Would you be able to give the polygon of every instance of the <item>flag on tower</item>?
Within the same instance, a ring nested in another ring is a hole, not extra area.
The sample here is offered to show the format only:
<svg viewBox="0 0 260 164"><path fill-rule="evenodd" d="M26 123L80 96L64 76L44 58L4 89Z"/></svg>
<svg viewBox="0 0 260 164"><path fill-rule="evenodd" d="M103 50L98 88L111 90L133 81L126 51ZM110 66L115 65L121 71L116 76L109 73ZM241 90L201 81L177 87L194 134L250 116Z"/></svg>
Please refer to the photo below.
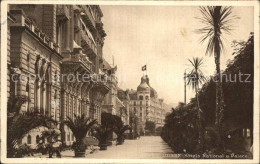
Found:
<svg viewBox="0 0 260 164"><path fill-rule="evenodd" d="M142 71L148 70L147 69L146 65L145 64L143 67L142 65Z"/></svg>

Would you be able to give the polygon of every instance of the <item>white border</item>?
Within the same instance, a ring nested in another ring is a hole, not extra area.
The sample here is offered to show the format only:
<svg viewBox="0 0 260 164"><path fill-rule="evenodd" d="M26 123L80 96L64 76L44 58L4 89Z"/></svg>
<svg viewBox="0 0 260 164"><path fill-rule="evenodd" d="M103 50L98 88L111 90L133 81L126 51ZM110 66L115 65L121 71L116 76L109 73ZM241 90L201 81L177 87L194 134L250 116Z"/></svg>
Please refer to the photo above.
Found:
<svg viewBox="0 0 260 164"><path fill-rule="evenodd" d="M4 163L170 163L174 162L179 163L259 163L259 115L259 88L260 83L259 78L260 69L259 66L259 3L258 1L87 1L83 0L71 1L51 1L53 0L37 1L33 0L27 1L6 0L1 2L1 55L1 65L1 131L1 162ZM220 5L243 6L254 6L254 49L255 53L254 60L254 125L254 141L253 160L245 159L238 159L234 160L230 159L214 159L216 160L198 159L194 160L190 159L133 159L91 159L87 158L77 159L73 158L69 159L65 159L33 158L6 158L6 131L7 111L6 113L7 105L7 100L6 96L7 90L7 66L7 8L7 4L26 4L24 3L37 4L87 4L110 5L159 5L163 6L167 5L174 6L193 6Z"/></svg>

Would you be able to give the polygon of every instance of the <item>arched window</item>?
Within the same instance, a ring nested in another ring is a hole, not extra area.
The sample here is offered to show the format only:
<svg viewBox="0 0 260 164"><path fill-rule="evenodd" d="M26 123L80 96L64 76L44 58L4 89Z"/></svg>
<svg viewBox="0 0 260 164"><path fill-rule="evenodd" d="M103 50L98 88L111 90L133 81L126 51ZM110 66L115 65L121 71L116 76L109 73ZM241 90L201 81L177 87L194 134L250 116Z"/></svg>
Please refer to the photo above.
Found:
<svg viewBox="0 0 260 164"><path fill-rule="evenodd" d="M27 138L27 144L31 144L31 135L28 135Z"/></svg>
<svg viewBox="0 0 260 164"><path fill-rule="evenodd" d="M143 100L143 96L141 94L139 97L139 100Z"/></svg>
<svg viewBox="0 0 260 164"><path fill-rule="evenodd" d="M37 135L36 138L36 143L38 144L40 139L39 135Z"/></svg>
<svg viewBox="0 0 260 164"><path fill-rule="evenodd" d="M145 99L148 100L149 98L149 96L145 96Z"/></svg>

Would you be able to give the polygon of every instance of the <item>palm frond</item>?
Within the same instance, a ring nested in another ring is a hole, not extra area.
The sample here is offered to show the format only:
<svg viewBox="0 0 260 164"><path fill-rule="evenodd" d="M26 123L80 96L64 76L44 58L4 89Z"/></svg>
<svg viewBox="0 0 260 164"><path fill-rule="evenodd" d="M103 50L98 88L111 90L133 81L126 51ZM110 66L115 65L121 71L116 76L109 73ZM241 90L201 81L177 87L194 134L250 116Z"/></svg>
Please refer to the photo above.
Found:
<svg viewBox="0 0 260 164"><path fill-rule="evenodd" d="M76 139L77 140L81 140L85 137L87 133L97 122L97 120L95 120L91 121L91 118L87 118L83 113L81 116L74 115L74 119L67 117L68 120L63 121L63 124L67 125L70 128L74 135Z"/></svg>
<svg viewBox="0 0 260 164"><path fill-rule="evenodd" d="M224 47L223 40L222 42L221 36L225 33L229 35L230 35L233 28L233 21L240 18L232 15L232 11L233 7L227 6L208 6L206 7L199 7L199 10L201 14L201 17L195 17L195 19L198 19L204 26L195 32L203 34L199 41L202 43L208 40L208 43L205 54L207 55L207 54L211 55L213 54L217 55L216 53L223 51ZM218 47L215 45L218 44Z"/></svg>
<svg viewBox="0 0 260 164"><path fill-rule="evenodd" d="M202 65L203 67L204 62L203 58L193 57L193 60L189 59L187 60L191 63L192 69L187 75L187 85L189 85L193 88L191 89L196 89L196 87L197 87L204 82L205 82L205 78L206 79L202 71L201 70Z"/></svg>

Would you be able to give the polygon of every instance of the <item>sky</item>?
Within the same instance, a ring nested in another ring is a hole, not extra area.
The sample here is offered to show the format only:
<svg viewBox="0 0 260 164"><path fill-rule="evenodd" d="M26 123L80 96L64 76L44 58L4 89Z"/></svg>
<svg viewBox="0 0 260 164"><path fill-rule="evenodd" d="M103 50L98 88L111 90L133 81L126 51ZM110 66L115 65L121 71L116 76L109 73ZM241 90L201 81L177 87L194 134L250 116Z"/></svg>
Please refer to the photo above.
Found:
<svg viewBox="0 0 260 164"><path fill-rule="evenodd" d="M204 57L204 64L203 71L205 75L213 75L215 71L214 57L205 56L206 47L206 43L202 44L199 41L202 35L195 32L201 25L195 17L200 16L198 7L178 6L113 6L100 6L104 15L102 19L104 24L104 28L107 34L103 49L104 58L112 65L114 57L114 65L117 65L117 75L119 79L118 86L124 89L136 89L140 83L142 75L147 73L150 79L150 85L157 91L160 98L163 98L166 103L176 104L184 101L184 85L183 74L186 68L187 73L191 68L187 60L193 57ZM233 23L235 27L231 35L225 35L225 50L222 54L221 59L221 70L225 69L228 60L233 59L232 53L233 51L231 44L233 40L247 40L251 31L253 32L253 7L233 7L233 15L240 17ZM187 87L187 102L194 96L194 92L191 87ZM147 72L142 72L140 68L147 64Z"/></svg>

